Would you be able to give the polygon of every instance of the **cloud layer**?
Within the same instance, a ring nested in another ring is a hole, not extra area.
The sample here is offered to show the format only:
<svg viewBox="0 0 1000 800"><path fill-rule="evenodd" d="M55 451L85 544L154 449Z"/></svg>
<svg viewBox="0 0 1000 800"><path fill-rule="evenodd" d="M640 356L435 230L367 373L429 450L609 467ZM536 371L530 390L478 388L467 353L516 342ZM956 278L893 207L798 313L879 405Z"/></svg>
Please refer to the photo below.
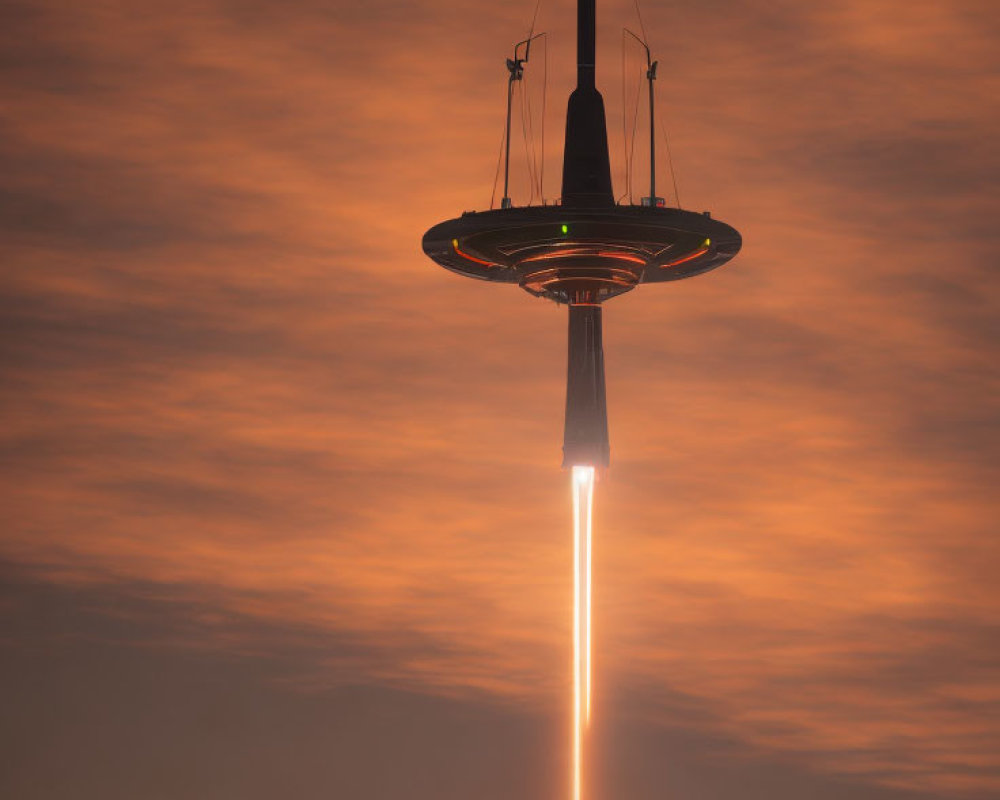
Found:
<svg viewBox="0 0 1000 800"><path fill-rule="evenodd" d="M454 3L227 3L36 2L4 6L0 202L5 507L1 557L56 587L162 587L157 604L191 610L192 624L169 635L169 645L255 656L283 648L282 631L311 631L352 645L298 658L289 682L315 690L362 683L449 698L478 697L559 715L568 674L568 485L558 470L564 366L564 313L514 290L459 280L422 257L419 237L432 223L487 204L502 119L504 49L523 35L530 8ZM649 4L644 23L661 61L660 94L684 206L712 211L744 233L744 253L723 271L678 285L645 287L605 309L613 471L597 490L597 686L609 698L597 715L739 743L746 752L868 784L970 798L1000 791L997 541L997 300L995 15L987 2L760 4L720 0L691 6ZM547 197L557 192L562 104L570 76L572 16L563 5L541 8L550 43ZM617 20L635 26L628 3L602 5L601 78L610 112L617 186L622 186Z"/></svg>

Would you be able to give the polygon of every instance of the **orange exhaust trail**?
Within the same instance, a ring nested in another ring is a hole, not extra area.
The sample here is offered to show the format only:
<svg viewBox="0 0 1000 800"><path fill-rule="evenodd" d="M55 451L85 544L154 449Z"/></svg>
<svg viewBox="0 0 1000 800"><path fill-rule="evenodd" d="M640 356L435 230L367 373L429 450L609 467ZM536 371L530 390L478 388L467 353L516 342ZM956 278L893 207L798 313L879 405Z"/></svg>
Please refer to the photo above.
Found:
<svg viewBox="0 0 1000 800"><path fill-rule="evenodd" d="M573 513L574 531L573 670L573 800L581 800L584 731L590 720L592 672L591 667L592 637L591 610L592 584L592 509L595 469L591 466L573 466L572 473Z"/></svg>

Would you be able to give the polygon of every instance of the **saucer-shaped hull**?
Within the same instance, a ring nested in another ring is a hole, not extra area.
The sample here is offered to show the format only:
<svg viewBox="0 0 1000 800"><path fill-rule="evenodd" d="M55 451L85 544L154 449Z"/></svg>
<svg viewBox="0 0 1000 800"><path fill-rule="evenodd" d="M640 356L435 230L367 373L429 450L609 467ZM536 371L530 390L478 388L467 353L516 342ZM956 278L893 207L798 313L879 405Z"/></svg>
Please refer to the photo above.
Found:
<svg viewBox="0 0 1000 800"><path fill-rule="evenodd" d="M738 253L742 239L735 229L706 215L677 209L636 206L616 206L604 209L583 209L558 206L541 206L465 213L461 217L435 225L423 237L423 249L428 256L442 266L463 275L489 281L518 284L531 293L567 303L579 302L580 290L589 290L588 302L599 302L643 283L677 280L697 275L722 265Z"/></svg>

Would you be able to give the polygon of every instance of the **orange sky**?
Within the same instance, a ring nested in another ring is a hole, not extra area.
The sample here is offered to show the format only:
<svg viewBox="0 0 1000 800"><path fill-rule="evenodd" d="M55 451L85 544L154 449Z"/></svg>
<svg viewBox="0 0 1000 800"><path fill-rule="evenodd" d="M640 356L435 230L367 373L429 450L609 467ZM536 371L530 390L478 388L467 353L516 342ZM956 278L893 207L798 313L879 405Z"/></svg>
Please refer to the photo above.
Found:
<svg viewBox="0 0 1000 800"><path fill-rule="evenodd" d="M26 798L94 797L274 797L278 755L302 797L550 798L564 793L571 581L568 476L560 470L566 312L513 288L458 279L421 255L423 230L466 209L487 207L501 132L507 50L526 33L534 3L401 2L41 0L4 5L0 18L3 365L3 639L12 656L3 678L19 698L2 734L17 745L18 763L0 776L5 795ZM604 309L612 469L597 491L595 542L596 681L594 786L638 800L734 797L983 798L1000 796L1000 609L997 482L997 24L993 4L980 0L646 3L643 20L660 67L659 96L685 208L708 209L743 233L744 250L728 267L692 281L643 287ZM557 196L565 95L572 75L573 4L546 0L538 19L549 40L546 197ZM629 2L599 2L598 84L605 91L617 191L623 191L620 26L638 27ZM220 726L267 694L267 724L252 745L196 723L215 686L233 696ZM358 723L308 757L283 751L290 737L329 730L332 718ZM156 728L142 709L176 693L192 724ZM415 733L397 741L373 722L403 707ZM110 755L124 747L135 774L126 778ZM95 691L108 692L95 714L80 704ZM47 759L68 764L58 780L40 768ZM187 770L184 746L205 760Z"/></svg>

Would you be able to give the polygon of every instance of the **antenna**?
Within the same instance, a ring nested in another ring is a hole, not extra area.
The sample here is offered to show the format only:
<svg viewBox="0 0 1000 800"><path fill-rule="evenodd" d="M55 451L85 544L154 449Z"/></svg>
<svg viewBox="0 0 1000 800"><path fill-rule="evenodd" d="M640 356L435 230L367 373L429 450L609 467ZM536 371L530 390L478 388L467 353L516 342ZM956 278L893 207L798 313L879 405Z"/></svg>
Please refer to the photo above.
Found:
<svg viewBox="0 0 1000 800"><path fill-rule="evenodd" d="M664 199L657 197L655 186L656 177L655 154L655 121L654 98L654 84L658 62L651 59L651 53L647 43L641 38L626 27L624 31L635 39L645 50L647 66L646 76L648 85L649 122L650 168L650 196L642 198L642 205L658 207L665 205Z"/></svg>
<svg viewBox="0 0 1000 800"><path fill-rule="evenodd" d="M514 46L513 57L506 60L506 65L509 72L506 115L505 142L504 190L501 205L502 210L513 207L509 192L510 142L513 86L515 82L523 80L524 65L529 61L531 42L546 34L540 33L518 43ZM524 58L518 58L518 51L524 45Z"/></svg>

